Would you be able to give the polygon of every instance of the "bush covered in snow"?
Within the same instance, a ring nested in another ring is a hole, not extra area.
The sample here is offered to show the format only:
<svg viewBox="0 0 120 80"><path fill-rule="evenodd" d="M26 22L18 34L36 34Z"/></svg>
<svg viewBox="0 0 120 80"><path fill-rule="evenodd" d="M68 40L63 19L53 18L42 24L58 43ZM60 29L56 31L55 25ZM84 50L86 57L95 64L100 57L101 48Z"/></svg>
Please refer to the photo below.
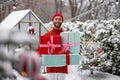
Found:
<svg viewBox="0 0 120 80"><path fill-rule="evenodd" d="M81 44L81 59L83 59L81 64L86 63L86 62L90 63L89 68L91 68L91 64L93 65L93 63L89 62L92 60L96 60L94 61L98 60L100 62L96 65L93 66L96 66L97 66L97 69L103 71L108 72L113 74L118 75L120 76L120 19L113 19L111 20L89 20L85 22L75 21L77 22L69 22L63 23L63 26L65 30L70 31L78 31L80 32ZM98 57L95 57L99 55L98 52L100 50L102 50L102 54L107 54L107 58L106 56L100 57L102 56ZM104 60L102 59L103 57L104 59ZM97 59L92 59L95 58ZM93 68L96 69L95 67Z"/></svg>

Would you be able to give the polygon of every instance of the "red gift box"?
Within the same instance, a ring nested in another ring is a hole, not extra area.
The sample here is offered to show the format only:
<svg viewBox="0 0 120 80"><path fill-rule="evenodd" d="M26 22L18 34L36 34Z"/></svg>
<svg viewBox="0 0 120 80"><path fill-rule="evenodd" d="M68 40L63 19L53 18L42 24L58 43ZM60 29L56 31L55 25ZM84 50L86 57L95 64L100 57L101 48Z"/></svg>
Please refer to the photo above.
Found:
<svg viewBox="0 0 120 80"><path fill-rule="evenodd" d="M50 37L46 36L40 36L40 54L58 54L61 50L61 37L59 36L48 36Z"/></svg>

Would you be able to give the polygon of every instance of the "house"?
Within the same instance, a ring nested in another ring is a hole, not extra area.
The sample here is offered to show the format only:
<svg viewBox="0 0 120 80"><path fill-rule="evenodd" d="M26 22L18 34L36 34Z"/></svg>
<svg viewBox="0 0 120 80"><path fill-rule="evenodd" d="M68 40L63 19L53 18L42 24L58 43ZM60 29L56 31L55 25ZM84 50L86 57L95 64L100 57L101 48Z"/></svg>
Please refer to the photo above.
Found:
<svg viewBox="0 0 120 80"><path fill-rule="evenodd" d="M15 11L11 12L0 24L0 30L5 29L3 30L10 31L19 32L23 32L30 33L31 35L35 35L34 36L37 40L38 42L39 40L39 36L43 34L48 31L44 25L44 24L35 14L32 10L28 9L24 10Z"/></svg>
<svg viewBox="0 0 120 80"><path fill-rule="evenodd" d="M33 24L31 24L35 29L36 36L39 36L46 32L47 30L44 25L42 21L38 18L32 10L28 9L26 10L14 11L7 16L1 23L1 25L0 23L1 27L5 28L3 29L18 31L22 32L26 32L31 22Z"/></svg>

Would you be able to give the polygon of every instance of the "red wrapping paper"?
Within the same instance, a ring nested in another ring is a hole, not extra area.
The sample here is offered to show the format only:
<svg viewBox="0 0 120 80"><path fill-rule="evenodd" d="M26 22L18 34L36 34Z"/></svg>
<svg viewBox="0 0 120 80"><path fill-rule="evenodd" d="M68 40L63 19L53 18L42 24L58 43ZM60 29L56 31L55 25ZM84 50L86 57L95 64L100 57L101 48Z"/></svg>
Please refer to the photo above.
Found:
<svg viewBox="0 0 120 80"><path fill-rule="evenodd" d="M59 36L49 36L51 37L44 36L40 36L40 54L58 54L61 50L61 37Z"/></svg>

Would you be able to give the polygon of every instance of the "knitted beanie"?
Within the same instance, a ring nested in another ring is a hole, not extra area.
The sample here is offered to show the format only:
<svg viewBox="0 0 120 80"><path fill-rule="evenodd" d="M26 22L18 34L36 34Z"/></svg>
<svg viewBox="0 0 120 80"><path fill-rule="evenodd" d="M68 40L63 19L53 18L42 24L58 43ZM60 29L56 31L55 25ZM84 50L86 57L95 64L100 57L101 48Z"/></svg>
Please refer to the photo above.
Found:
<svg viewBox="0 0 120 80"><path fill-rule="evenodd" d="M55 13L52 17L52 22L53 20L56 16L57 16L61 17L63 22L63 19L64 21L63 15L59 13Z"/></svg>

